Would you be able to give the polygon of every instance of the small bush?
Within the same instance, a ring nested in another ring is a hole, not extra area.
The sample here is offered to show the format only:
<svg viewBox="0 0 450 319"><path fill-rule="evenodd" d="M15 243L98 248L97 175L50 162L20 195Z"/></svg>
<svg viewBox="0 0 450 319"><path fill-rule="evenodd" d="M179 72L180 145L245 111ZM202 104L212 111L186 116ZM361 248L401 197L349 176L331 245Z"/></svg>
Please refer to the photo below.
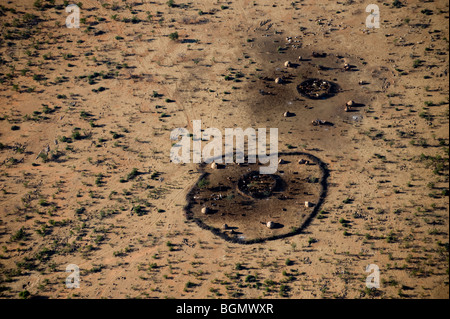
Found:
<svg viewBox="0 0 450 319"><path fill-rule="evenodd" d="M74 130L72 134L72 139L77 140L81 140L83 138L79 130Z"/></svg>
<svg viewBox="0 0 450 319"><path fill-rule="evenodd" d="M279 293L280 297L288 297L288 293L289 289L288 286L285 285L281 285L279 289Z"/></svg>
<svg viewBox="0 0 450 319"><path fill-rule="evenodd" d="M128 174L127 178L128 180L132 180L133 179L139 175L139 172L137 168L133 168L133 170Z"/></svg>
<svg viewBox="0 0 450 319"><path fill-rule="evenodd" d="M402 2L398 0L394 0L392 6L396 8L401 8L403 6Z"/></svg>
<svg viewBox="0 0 450 319"><path fill-rule="evenodd" d="M209 186L209 181L205 178L204 178L200 180L197 185L199 188L203 188L207 187L208 184Z"/></svg>
<svg viewBox="0 0 450 319"><path fill-rule="evenodd" d="M75 213L78 215L84 213L85 213L86 209L83 207L81 207L77 209Z"/></svg>
<svg viewBox="0 0 450 319"><path fill-rule="evenodd" d="M23 292L22 290L19 294L19 297L22 299L28 299L30 296L31 295L29 291L25 290Z"/></svg>
<svg viewBox="0 0 450 319"><path fill-rule="evenodd" d="M18 241L26 239L27 235L24 229L24 227L21 227L15 234L11 236L11 241Z"/></svg>
<svg viewBox="0 0 450 319"><path fill-rule="evenodd" d="M169 34L169 39L170 39L174 41L178 40L179 39L179 35L178 32L174 32Z"/></svg>
<svg viewBox="0 0 450 319"><path fill-rule="evenodd" d="M387 243L391 243L395 242L395 237L393 232L391 232L386 238Z"/></svg>
<svg viewBox="0 0 450 319"><path fill-rule="evenodd" d="M140 216L142 216L146 213L145 212L142 206L138 205L139 206L135 206L133 209L133 211L136 215Z"/></svg>
<svg viewBox="0 0 450 319"><path fill-rule="evenodd" d="M189 282L186 283L185 288L187 289L194 288L196 285L193 283L189 281Z"/></svg>

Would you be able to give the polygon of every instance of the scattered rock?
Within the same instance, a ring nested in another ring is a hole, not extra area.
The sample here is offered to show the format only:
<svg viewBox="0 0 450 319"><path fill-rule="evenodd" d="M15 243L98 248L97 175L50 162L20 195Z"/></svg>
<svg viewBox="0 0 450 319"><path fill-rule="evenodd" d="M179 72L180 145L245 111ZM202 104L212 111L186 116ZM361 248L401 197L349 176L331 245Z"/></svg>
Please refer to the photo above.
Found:
<svg viewBox="0 0 450 319"><path fill-rule="evenodd" d="M218 167L217 163L213 162L211 165L211 169L217 169Z"/></svg>
<svg viewBox="0 0 450 319"><path fill-rule="evenodd" d="M285 63L285 67L289 68L289 67L293 66L292 65L290 61L286 61Z"/></svg>
<svg viewBox="0 0 450 319"><path fill-rule="evenodd" d="M306 201L305 202L305 207L307 208L312 207L312 204L310 202Z"/></svg>
<svg viewBox="0 0 450 319"><path fill-rule="evenodd" d="M355 104L355 102L351 100L346 103L345 112L348 112L352 110L352 108Z"/></svg>
<svg viewBox="0 0 450 319"><path fill-rule="evenodd" d="M317 120L313 120L312 123L313 126L326 125L327 125L330 123L324 120L316 119Z"/></svg>
<svg viewBox="0 0 450 319"><path fill-rule="evenodd" d="M310 163L310 161L308 160L302 159L297 162L301 165L309 165Z"/></svg>
<svg viewBox="0 0 450 319"><path fill-rule="evenodd" d="M276 78L275 81L276 84L281 84L283 82L282 78Z"/></svg>
<svg viewBox="0 0 450 319"><path fill-rule="evenodd" d="M201 213L206 215L206 213L207 215L210 211L208 207L203 207L201 211Z"/></svg>
<svg viewBox="0 0 450 319"><path fill-rule="evenodd" d="M275 225L274 222L270 221L269 221L266 226L268 227L266 228L273 229Z"/></svg>

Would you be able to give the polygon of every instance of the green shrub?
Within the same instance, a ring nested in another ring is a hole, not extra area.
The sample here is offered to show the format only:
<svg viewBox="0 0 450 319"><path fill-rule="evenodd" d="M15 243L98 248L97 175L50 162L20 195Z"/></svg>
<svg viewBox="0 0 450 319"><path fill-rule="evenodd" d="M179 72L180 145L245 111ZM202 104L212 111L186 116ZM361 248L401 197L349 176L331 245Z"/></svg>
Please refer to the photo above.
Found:
<svg viewBox="0 0 450 319"><path fill-rule="evenodd" d="M396 8L401 8L403 6L402 2L398 0L394 0L392 6Z"/></svg>
<svg viewBox="0 0 450 319"><path fill-rule="evenodd" d="M386 238L387 243L391 243L395 242L395 237L393 232L391 232Z"/></svg>
<svg viewBox="0 0 450 319"><path fill-rule="evenodd" d="M29 291L25 290L23 292L22 290L19 294L19 297L22 299L28 299L30 296L31 295Z"/></svg>
<svg viewBox="0 0 450 319"><path fill-rule="evenodd" d="M128 180L132 180L133 179L139 175L139 172L137 168L133 168L131 172L128 174L127 178Z"/></svg>
<svg viewBox="0 0 450 319"><path fill-rule="evenodd" d="M413 64L413 68L419 68L417 67L421 66L421 60L417 59L415 60L414 60Z"/></svg>
<svg viewBox="0 0 450 319"><path fill-rule="evenodd" d="M21 227L15 234L11 236L11 241L16 241L25 240L27 236L27 235L25 231L24 227Z"/></svg>
<svg viewBox="0 0 450 319"><path fill-rule="evenodd" d="M138 205L139 206L135 206L133 209L133 211L136 215L140 216L143 216L145 212L142 206Z"/></svg>
<svg viewBox="0 0 450 319"><path fill-rule="evenodd" d="M169 34L169 39L170 39L174 41L178 40L179 39L179 35L178 32L174 32Z"/></svg>
<svg viewBox="0 0 450 319"><path fill-rule="evenodd" d="M72 134L72 139L77 140L81 140L83 138L79 130L74 130Z"/></svg>
<svg viewBox="0 0 450 319"><path fill-rule="evenodd" d="M206 178L202 178L198 183L197 185L199 188L203 188L207 187L208 184L209 186L209 182Z"/></svg>
<svg viewBox="0 0 450 319"><path fill-rule="evenodd" d="M189 282L186 283L185 288L188 289L192 288L196 286L195 284L189 281Z"/></svg>
<svg viewBox="0 0 450 319"><path fill-rule="evenodd" d="M86 209L83 207L81 207L79 208L74 212L78 215L86 212Z"/></svg>
<svg viewBox="0 0 450 319"><path fill-rule="evenodd" d="M284 285L281 285L279 289L279 293L280 297L287 297L288 295L288 293L287 293L289 290L288 286Z"/></svg>

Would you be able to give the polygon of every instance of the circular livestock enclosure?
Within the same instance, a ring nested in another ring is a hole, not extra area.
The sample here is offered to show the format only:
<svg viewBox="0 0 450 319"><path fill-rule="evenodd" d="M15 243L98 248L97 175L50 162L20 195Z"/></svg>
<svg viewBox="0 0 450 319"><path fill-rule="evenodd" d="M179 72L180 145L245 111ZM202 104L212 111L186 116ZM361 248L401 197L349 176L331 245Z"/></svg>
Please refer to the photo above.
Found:
<svg viewBox="0 0 450 319"><path fill-rule="evenodd" d="M310 99L326 99L331 97L338 93L339 89L338 85L332 82L326 80L318 79L309 79L305 81L298 85L297 90L301 95Z"/></svg>
<svg viewBox="0 0 450 319"><path fill-rule="evenodd" d="M253 244L273 240L285 238L299 234L306 228L319 211L327 195L327 186L328 172L327 165L318 158L308 153L301 152L279 153L280 163L276 174L260 174L259 168L264 166L259 163L226 164L215 166L200 164L199 169L201 175L195 184L187 194L187 204L184 209L187 220L195 222L199 227L210 231L214 234L229 242L243 244Z"/></svg>
<svg viewBox="0 0 450 319"><path fill-rule="evenodd" d="M267 174L261 174L257 171L251 171L240 178L238 182L238 190L242 193L252 198L259 199L267 198L273 195L274 192L281 187L282 181L277 175Z"/></svg>

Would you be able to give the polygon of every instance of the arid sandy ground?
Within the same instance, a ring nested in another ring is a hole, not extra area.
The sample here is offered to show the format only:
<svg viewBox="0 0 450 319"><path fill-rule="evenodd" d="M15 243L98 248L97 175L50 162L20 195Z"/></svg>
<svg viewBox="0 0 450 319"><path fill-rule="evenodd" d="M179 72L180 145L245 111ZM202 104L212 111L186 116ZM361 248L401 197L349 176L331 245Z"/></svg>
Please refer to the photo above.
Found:
<svg viewBox="0 0 450 319"><path fill-rule="evenodd" d="M368 30L365 25L369 1L193 1L170 6L164 1L81 1L81 29L65 28L66 13L63 1L1 0L0 15L0 247L0 295L4 298L36 297L68 298L448 298L449 190L448 1L372 1L380 6L381 28ZM311 153L327 163L330 172L328 194L321 213L301 235L254 245L231 244L186 220L183 210L188 192L199 177L195 164L177 165L170 162L170 131L181 126L192 130L192 120L202 120L203 128L278 127L280 151L301 151ZM306 100L295 92L300 80L314 76L336 81L343 91L326 101ZM373 263L380 268L381 288L374 290L366 289L366 267ZM67 289L65 285L68 264L77 264L81 271L80 289ZM295 61L300 54L308 60L293 69L284 69L284 60ZM348 114L342 109L349 99L365 105ZM309 123L316 118L333 121L334 127L314 127ZM293 81L277 86L272 78L284 75ZM312 51L328 53L323 60L311 58ZM342 72L344 62L357 66L355 71ZM292 37L299 49L285 44L288 36ZM275 95L262 96L259 90L271 91ZM285 111L296 113L294 117L283 117Z"/></svg>

